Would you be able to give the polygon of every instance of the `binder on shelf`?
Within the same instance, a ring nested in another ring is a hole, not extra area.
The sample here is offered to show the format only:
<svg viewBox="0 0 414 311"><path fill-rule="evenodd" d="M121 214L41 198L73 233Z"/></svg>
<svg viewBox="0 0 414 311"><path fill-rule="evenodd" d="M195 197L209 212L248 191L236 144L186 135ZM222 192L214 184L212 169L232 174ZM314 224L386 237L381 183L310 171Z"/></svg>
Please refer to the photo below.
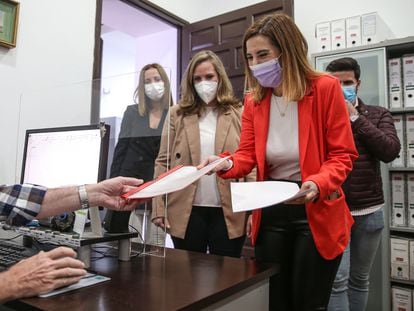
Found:
<svg viewBox="0 0 414 311"><path fill-rule="evenodd" d="M319 52L330 51L331 49L331 26L330 22L322 22L324 23L320 23L316 24L315 31L315 36L317 40L317 51Z"/></svg>
<svg viewBox="0 0 414 311"><path fill-rule="evenodd" d="M409 240L409 278L410 280L414 280L414 240Z"/></svg>
<svg viewBox="0 0 414 311"><path fill-rule="evenodd" d="M414 107L414 55L406 55L408 56L403 56L402 60L403 66L402 64L403 70L403 78L404 100L404 106L407 107Z"/></svg>
<svg viewBox="0 0 414 311"><path fill-rule="evenodd" d="M402 85L401 62L401 58L393 58L388 60L389 83L389 87L390 101L389 108L400 108L403 106L402 95Z"/></svg>
<svg viewBox="0 0 414 311"><path fill-rule="evenodd" d="M353 17L348 17L345 22L346 24L346 48L360 46L361 44L361 17L359 16L355 16Z"/></svg>
<svg viewBox="0 0 414 311"><path fill-rule="evenodd" d="M392 311L412 311L412 290L409 288L402 287L392 286L391 290L392 296Z"/></svg>
<svg viewBox="0 0 414 311"><path fill-rule="evenodd" d="M393 115L394 124L396 129L397 135L401 144L401 147L399 155L391 162L391 167L396 167L400 168L401 167L405 167L406 163L406 154L404 142L404 128L405 128L404 124L405 124L404 120L403 115Z"/></svg>
<svg viewBox="0 0 414 311"><path fill-rule="evenodd" d="M408 226L414 228L414 173L410 173L408 174L407 175L407 191L408 207L408 211L407 220ZM414 261L414 256L413 259ZM413 272L414 274L414 269Z"/></svg>
<svg viewBox="0 0 414 311"><path fill-rule="evenodd" d="M391 277L396 279L407 280L409 279L409 240L404 238L396 238L394 237L390 239L391 241L391 259L390 257L391 265Z"/></svg>
<svg viewBox="0 0 414 311"><path fill-rule="evenodd" d="M337 20L331 21L331 49L333 50L342 49L346 47L346 36L345 19L341 19Z"/></svg>
<svg viewBox="0 0 414 311"><path fill-rule="evenodd" d="M399 227L406 227L407 223L406 221L405 194L405 177L403 173L392 173L391 176L392 200L392 225Z"/></svg>
<svg viewBox="0 0 414 311"><path fill-rule="evenodd" d="M383 41L387 39L391 39L395 37L391 30L386 24L383 19L379 16L377 12L374 12L361 15L361 41L362 45L369 44L377 43Z"/></svg>
<svg viewBox="0 0 414 311"><path fill-rule="evenodd" d="M406 140L407 160L407 166L410 167L414 167L414 114L412 113L406 115L406 123L405 121L406 129Z"/></svg>

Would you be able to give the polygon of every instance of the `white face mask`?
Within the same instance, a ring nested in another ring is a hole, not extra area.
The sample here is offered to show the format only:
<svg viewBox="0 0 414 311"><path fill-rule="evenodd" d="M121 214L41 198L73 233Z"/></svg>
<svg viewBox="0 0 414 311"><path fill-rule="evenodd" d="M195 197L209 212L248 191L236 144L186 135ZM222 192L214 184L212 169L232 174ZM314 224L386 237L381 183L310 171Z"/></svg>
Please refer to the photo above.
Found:
<svg viewBox="0 0 414 311"><path fill-rule="evenodd" d="M162 81L158 82L146 84L145 85L145 93L151 100L156 101L160 100L164 94L165 91L164 82Z"/></svg>
<svg viewBox="0 0 414 311"><path fill-rule="evenodd" d="M214 81L202 81L196 84L195 85L195 89L200 98L207 104L208 104L213 100L216 98L216 97L218 82Z"/></svg>

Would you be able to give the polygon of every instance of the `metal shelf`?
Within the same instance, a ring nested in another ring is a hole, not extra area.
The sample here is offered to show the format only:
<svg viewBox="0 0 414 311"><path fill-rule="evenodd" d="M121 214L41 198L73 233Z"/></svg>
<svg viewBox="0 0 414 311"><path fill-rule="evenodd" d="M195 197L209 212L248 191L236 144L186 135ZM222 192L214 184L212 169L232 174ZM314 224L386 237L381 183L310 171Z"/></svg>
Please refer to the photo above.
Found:
<svg viewBox="0 0 414 311"><path fill-rule="evenodd" d="M414 172L414 167L390 167L387 169L391 172Z"/></svg>
<svg viewBox="0 0 414 311"><path fill-rule="evenodd" d="M390 278L391 283L397 284L395 283L402 284L412 286L414 286L414 281L412 280L404 280L400 279Z"/></svg>
<svg viewBox="0 0 414 311"><path fill-rule="evenodd" d="M414 228L408 227L400 227L390 226L389 230L390 230L391 233L409 233L414 234Z"/></svg>

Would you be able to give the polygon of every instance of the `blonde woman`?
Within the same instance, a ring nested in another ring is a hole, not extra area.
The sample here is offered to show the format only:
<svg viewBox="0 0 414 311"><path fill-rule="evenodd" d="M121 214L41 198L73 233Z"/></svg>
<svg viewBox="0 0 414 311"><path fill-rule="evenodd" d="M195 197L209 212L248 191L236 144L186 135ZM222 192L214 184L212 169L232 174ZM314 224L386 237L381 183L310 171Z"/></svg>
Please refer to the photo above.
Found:
<svg viewBox="0 0 414 311"><path fill-rule="evenodd" d="M226 74L223 64L217 55L210 51L201 51L194 55L189 64L182 82L182 98L178 105L170 109L170 121L165 123L159 155L156 161L155 177L166 171L168 162L173 167L179 165L196 165L200 163L201 159L212 153L220 153L226 150L235 151L239 143L239 138L241 127L241 104L234 98L231 84ZM227 256L240 257L245 238L246 213L233 213L231 208L230 185L231 180L222 180L213 175L203 177L198 181L181 191L167 195L167 206L163 198L155 199L152 218L154 224L167 229L171 235L175 248Z"/></svg>
<svg viewBox="0 0 414 311"><path fill-rule="evenodd" d="M173 104L170 89L170 83L167 75L163 67L156 63L144 65L140 72L138 84L134 92L134 100L135 104L128 106L123 116L118 142L115 149L109 177L123 176L139 178L144 180L145 182L153 179L154 171L154 163L158 154L160 143L163 124L168 112L169 106ZM111 232L129 232L128 224L130 216L130 212L119 212L107 211L104 223L104 227ZM142 227L147 229L146 232L141 232L147 243L153 244L149 236L151 224L149 214L147 225L143 226L143 218L144 206L139 206L136 211L137 219ZM149 209L152 205L149 201Z"/></svg>

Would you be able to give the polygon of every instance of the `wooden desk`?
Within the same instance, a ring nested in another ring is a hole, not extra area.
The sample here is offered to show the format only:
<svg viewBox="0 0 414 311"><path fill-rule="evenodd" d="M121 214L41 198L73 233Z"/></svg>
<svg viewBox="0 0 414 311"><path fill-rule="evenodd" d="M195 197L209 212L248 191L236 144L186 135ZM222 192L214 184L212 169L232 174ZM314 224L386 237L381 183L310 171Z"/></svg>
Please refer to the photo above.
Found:
<svg viewBox="0 0 414 311"><path fill-rule="evenodd" d="M277 267L264 264L259 264L251 260L231 258L172 249L167 249L165 258L150 256L137 257L128 262L121 262L114 258L105 258L92 263L91 268L100 274L111 277L110 281L102 283L86 288L49 298L31 298L12 302L8 305L25 311L30 307L45 310L144 310L148 311L177 310L268 310L268 283L269 277L277 273Z"/></svg>

